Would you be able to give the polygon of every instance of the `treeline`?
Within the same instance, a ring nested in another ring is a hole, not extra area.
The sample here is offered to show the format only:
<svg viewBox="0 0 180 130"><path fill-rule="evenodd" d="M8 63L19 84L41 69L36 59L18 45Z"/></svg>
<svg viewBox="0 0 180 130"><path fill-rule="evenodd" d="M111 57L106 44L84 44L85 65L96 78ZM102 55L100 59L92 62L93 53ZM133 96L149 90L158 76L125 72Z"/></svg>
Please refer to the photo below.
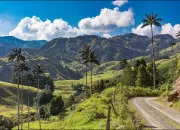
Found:
<svg viewBox="0 0 180 130"><path fill-rule="evenodd" d="M149 87L153 86L153 63L146 64L146 61L144 59L138 60L135 61L135 64L131 65L131 64L127 62L127 60L123 59L125 60L120 63L123 64L126 66L120 79L122 84L126 86L134 86L145 87ZM155 66L156 83L157 85L159 84L161 80L159 79L161 78Z"/></svg>

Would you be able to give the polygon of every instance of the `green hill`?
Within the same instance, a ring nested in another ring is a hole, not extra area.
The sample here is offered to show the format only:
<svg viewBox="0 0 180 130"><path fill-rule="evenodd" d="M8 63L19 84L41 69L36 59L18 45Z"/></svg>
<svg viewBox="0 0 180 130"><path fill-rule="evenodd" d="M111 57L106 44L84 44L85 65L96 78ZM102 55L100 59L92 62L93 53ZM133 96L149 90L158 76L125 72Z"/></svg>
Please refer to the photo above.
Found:
<svg viewBox="0 0 180 130"><path fill-rule="evenodd" d="M15 84L13 84L5 82L0 81L0 104L3 105L12 106L16 106L17 104L17 85ZM32 106L33 98L36 96L37 92L36 88L30 87L30 92L29 90L30 98L30 103ZM27 104L27 98L28 88L27 86L23 86L24 90L23 88L23 93L24 97L23 100L24 104L28 105ZM20 90L22 86L20 84Z"/></svg>

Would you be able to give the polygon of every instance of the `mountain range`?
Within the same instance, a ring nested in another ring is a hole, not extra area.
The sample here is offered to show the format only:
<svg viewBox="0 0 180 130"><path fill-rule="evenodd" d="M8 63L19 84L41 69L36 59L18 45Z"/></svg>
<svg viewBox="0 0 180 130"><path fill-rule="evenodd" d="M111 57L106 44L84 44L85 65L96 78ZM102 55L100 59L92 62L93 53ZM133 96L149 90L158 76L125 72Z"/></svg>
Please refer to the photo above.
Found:
<svg viewBox="0 0 180 130"><path fill-rule="evenodd" d="M21 40L12 36L2 36L4 37L0 37L0 57L2 57L11 51L12 49L17 48L27 48L36 49L40 48L46 43L48 42L44 40L39 40L27 41Z"/></svg>
<svg viewBox="0 0 180 130"><path fill-rule="evenodd" d="M20 48L18 47L26 48L30 48L24 50L24 54L25 54L27 58L27 62L30 66L34 66L36 64L42 64L46 71L55 79L77 79L81 78L85 68L81 63L79 55L80 50L83 45L91 45L92 49L98 54L98 60L102 63L110 61L119 60L126 58L131 59L135 57L142 56L151 55L151 38L146 36L142 36L131 33L123 35L117 36L108 39L94 35L86 35L80 36L73 38L56 38L48 42L44 41L25 41L14 38L15 37L4 37L4 41L5 45L10 46L7 50L14 48ZM177 42L177 40L170 35L166 34L154 36L154 40L155 48L156 53L170 46L169 42ZM12 74L13 63L1 60L0 61L0 73L4 73L8 71L8 76L0 76L0 80L6 81L10 81L9 75L13 75ZM7 38L10 40L5 40ZM0 42L1 44L1 37Z"/></svg>

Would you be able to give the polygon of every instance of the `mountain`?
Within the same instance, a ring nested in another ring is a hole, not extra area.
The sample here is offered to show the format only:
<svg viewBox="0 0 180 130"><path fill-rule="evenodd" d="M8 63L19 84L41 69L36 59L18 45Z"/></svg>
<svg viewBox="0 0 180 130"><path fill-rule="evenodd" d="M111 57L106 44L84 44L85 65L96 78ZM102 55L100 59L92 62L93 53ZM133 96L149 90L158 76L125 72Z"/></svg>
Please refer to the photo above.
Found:
<svg viewBox="0 0 180 130"><path fill-rule="evenodd" d="M66 62L75 60L79 62L79 54L80 48L84 45L88 45L88 44L92 46L93 50L95 50L99 57L99 60L102 62L117 60L119 60L125 58L129 59L134 57L146 55L151 54L151 39L146 36L142 36L131 33L127 34L110 38L111 39L108 39L94 35L88 35L80 36L73 38L58 38L54 39L46 44L41 48L40 48L36 54L37 55L39 55L53 59L66 61ZM169 43L172 41L176 41L175 40L171 35L166 34L164 35L156 35L154 38L156 50L156 52L158 52L165 48L169 47Z"/></svg>
<svg viewBox="0 0 180 130"><path fill-rule="evenodd" d="M38 49L28 49L24 50L24 54L26 55L27 59L27 63L31 66L33 66L40 63L50 75L53 79L77 79L81 78L85 71L85 67L81 63L79 55L80 48L84 45L91 45L93 50L98 54L98 58L101 63L107 62L109 61L120 60L124 58L130 59L136 57L140 56L144 56L152 54L151 49L151 38L146 36L142 36L131 33L123 35L117 36L108 39L94 35L86 35L80 36L73 38L56 38L48 42ZM161 35L163 34L154 36L156 54L165 48L169 47L169 43L176 40L172 36L167 34ZM2 72L4 73L7 71L12 74L13 63L8 63L10 62L0 60L0 73ZM0 75L0 80L6 81L10 81L9 75L3 77Z"/></svg>
<svg viewBox="0 0 180 130"><path fill-rule="evenodd" d="M43 40L39 40L27 41L21 40L16 38L12 36L2 36L4 37L0 37L0 57L4 56L5 55L11 51L11 49L18 48L25 48L38 49L42 47L46 42L47 44L47 41Z"/></svg>

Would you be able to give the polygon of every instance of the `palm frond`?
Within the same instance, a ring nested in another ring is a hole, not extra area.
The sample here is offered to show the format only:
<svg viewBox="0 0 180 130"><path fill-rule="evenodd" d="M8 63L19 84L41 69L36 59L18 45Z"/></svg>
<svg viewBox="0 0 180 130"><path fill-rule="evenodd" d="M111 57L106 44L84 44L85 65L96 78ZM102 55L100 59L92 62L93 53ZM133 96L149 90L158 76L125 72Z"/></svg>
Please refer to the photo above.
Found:
<svg viewBox="0 0 180 130"><path fill-rule="evenodd" d="M147 23L143 24L144 25L140 28L143 28L150 25L149 23Z"/></svg>
<svg viewBox="0 0 180 130"><path fill-rule="evenodd" d="M158 22L154 22L154 25L161 27L161 24Z"/></svg>

